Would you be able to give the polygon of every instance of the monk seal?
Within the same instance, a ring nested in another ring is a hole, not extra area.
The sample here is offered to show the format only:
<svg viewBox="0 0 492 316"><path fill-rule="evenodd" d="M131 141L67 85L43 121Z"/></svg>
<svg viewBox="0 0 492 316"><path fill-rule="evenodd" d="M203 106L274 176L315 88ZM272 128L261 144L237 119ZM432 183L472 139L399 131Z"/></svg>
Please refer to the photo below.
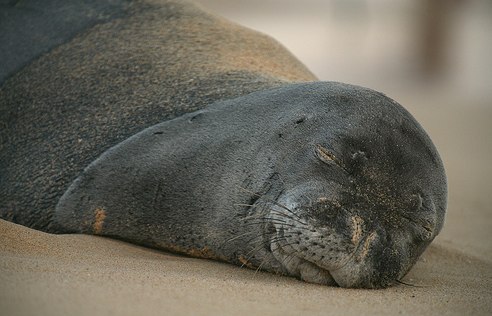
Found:
<svg viewBox="0 0 492 316"><path fill-rule="evenodd" d="M365 88L334 82L316 82L314 76L273 40L213 16L184 1L150 1L121 2L119 15L79 28L80 33L29 62L20 70L7 76L0 90L1 133L0 170L1 216L24 225L54 233L86 233L112 237L155 248L223 261L296 277L309 282L347 287L383 288L392 285L403 277L442 228L447 200L446 177L440 157L425 131L403 107L381 93Z"/></svg>

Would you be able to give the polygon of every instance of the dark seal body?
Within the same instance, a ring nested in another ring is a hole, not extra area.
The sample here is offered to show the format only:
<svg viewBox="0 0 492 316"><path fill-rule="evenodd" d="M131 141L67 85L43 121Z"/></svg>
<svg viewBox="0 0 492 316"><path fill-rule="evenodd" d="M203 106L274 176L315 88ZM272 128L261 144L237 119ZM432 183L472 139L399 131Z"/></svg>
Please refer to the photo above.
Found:
<svg viewBox="0 0 492 316"><path fill-rule="evenodd" d="M446 181L442 163L433 144L417 122L397 103L375 91L339 83L317 82L308 70L273 40L206 13L191 4L174 1L148 1L128 2L98 2L98 10L111 9L107 15L86 14L79 22L64 27L71 30L34 54L17 61L18 67L10 67L1 75L5 79L0 90L0 173L0 217L31 227L55 233L87 233L113 237L156 248L225 261L298 277L311 282L352 287L386 287L404 276L442 227L446 205Z"/></svg>
<svg viewBox="0 0 492 316"><path fill-rule="evenodd" d="M27 56L27 61L18 63L26 66L14 74L4 68L3 78L8 77L0 89L0 211L3 216L30 227L46 230L56 203L68 186L86 166L106 150L143 129L158 123L202 108L214 102L281 85L291 81L305 81L316 79L281 46L269 38L206 13L191 4L177 1L149 1L130 3L126 1L107 1L108 10L118 14L85 24L53 26L35 38L48 37L58 27L72 27L72 31L40 56ZM16 5L3 5L2 32L9 32L14 39L19 30L32 31L25 19L14 19L38 12L38 18L44 21L36 29L59 20L65 21L66 15L82 12L85 6L76 1L32 1L23 1ZM92 6L80 20L85 21L99 15L104 1L93 1ZM24 45L35 45L24 50L31 52L40 46L27 37ZM24 55L13 50L2 50L3 55ZM4 38L5 42L11 43L11 38Z"/></svg>

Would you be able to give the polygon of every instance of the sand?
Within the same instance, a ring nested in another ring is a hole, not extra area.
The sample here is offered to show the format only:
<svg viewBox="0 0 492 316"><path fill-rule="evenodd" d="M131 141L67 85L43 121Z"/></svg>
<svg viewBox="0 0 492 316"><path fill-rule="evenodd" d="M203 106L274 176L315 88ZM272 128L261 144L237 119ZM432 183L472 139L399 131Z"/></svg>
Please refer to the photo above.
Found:
<svg viewBox="0 0 492 316"><path fill-rule="evenodd" d="M425 106L425 101L403 96L401 102L410 105L409 109L424 125L440 150L447 169L450 190L449 207L445 228L406 277L404 281L415 286L399 285L383 290L360 290L329 287L306 283L292 278L273 275L208 260L183 257L100 237L80 235L51 235L0 220L0 315L225 315L406 315L492 315L492 214L489 200L491 171L490 158L492 151L489 128L492 111L487 106L462 107L458 99L439 107L439 105ZM434 101L426 99L429 104Z"/></svg>
<svg viewBox="0 0 492 316"><path fill-rule="evenodd" d="M140 314L193 315L209 315L213 314L230 315L296 315L306 312L310 314L382 314L386 315L407 314L485 314L492 311L490 300L492 296L491 263L439 245L432 246L404 280L417 286L400 285L384 290L363 290L343 289L310 284L293 279L206 260L182 257L142 248L121 242L94 236L68 235L54 236L2 221L0 225L1 250L1 286L0 303L2 315L78 315L101 314L134 315Z"/></svg>

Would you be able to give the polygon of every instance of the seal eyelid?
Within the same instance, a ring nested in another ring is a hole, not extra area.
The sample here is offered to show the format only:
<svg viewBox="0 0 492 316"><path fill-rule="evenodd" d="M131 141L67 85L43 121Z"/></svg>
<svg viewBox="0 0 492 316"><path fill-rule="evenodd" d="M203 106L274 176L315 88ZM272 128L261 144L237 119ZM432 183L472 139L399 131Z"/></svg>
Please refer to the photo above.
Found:
<svg viewBox="0 0 492 316"><path fill-rule="evenodd" d="M315 146L315 155L322 161L326 163L337 163L337 159L336 158L329 150L319 144Z"/></svg>
<svg viewBox="0 0 492 316"><path fill-rule="evenodd" d="M345 173L350 174L350 173L345 167L341 161L331 152L326 148L321 145L317 144L315 147L315 156L324 163L330 165L334 164L345 172Z"/></svg>
<svg viewBox="0 0 492 316"><path fill-rule="evenodd" d="M335 156L324 147L320 145L316 145L314 149L315 149L316 158L317 156L321 161L330 163L335 161Z"/></svg>

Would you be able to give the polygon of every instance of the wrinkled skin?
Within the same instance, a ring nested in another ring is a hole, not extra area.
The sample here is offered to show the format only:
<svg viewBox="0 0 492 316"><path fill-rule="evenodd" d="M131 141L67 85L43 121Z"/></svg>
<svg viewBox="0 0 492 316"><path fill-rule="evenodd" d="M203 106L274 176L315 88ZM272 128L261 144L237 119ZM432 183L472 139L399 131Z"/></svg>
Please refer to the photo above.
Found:
<svg viewBox="0 0 492 316"><path fill-rule="evenodd" d="M382 94L368 89L332 82L289 85L214 104L205 109L150 127L112 148L91 164L70 187L57 205L53 229L62 232L93 233L118 238L147 246L215 259L297 277L310 282L348 287L380 288L389 286L403 277L442 228L446 206L446 180L442 163L433 144L415 119L399 105Z"/></svg>

